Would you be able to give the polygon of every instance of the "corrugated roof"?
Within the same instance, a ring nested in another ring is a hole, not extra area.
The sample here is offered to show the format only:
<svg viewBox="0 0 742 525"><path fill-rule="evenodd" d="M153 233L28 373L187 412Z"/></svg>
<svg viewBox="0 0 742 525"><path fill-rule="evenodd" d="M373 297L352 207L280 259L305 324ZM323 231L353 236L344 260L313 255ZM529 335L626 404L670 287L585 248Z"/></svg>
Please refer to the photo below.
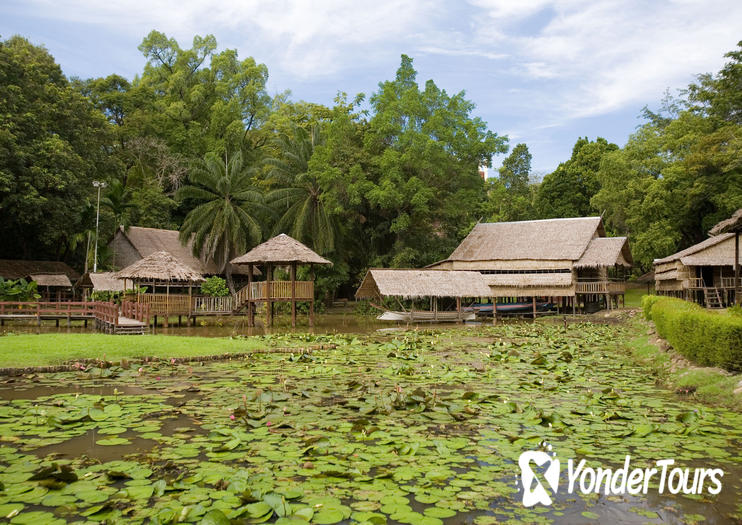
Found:
<svg viewBox="0 0 742 525"><path fill-rule="evenodd" d="M0 277L13 280L24 278L34 273L41 274L56 274L63 273L71 280L77 280L81 275L65 263L60 261L13 260L5 259L0 259Z"/></svg>
<svg viewBox="0 0 742 525"><path fill-rule="evenodd" d="M36 282L38 286L51 287L71 287L72 283L67 275L63 273L35 273L26 276L31 280Z"/></svg>
<svg viewBox="0 0 742 525"><path fill-rule="evenodd" d="M324 258L300 242L283 233L257 246L245 254L236 258L230 262L235 265L246 264L252 263L257 264L269 263L278 264L287 264L292 263L307 264L332 265L330 261Z"/></svg>
<svg viewBox="0 0 742 525"><path fill-rule="evenodd" d="M411 269L370 269L356 293L356 298L372 298L378 295L382 296L411 298L428 297L486 297L490 296L490 290L480 272L467 271L425 270Z"/></svg>
<svg viewBox="0 0 742 525"><path fill-rule="evenodd" d="M581 257L574 265L576 268L595 267L621 265L630 268L633 262L627 239L626 237L598 237L592 239L587 248Z"/></svg>
<svg viewBox="0 0 742 525"><path fill-rule="evenodd" d="M601 217L588 217L586 218L565 218L515 222L479 223L452 253L448 260L473 261L498 260L568 260L577 261L583 254L594 236L604 235Z"/></svg>

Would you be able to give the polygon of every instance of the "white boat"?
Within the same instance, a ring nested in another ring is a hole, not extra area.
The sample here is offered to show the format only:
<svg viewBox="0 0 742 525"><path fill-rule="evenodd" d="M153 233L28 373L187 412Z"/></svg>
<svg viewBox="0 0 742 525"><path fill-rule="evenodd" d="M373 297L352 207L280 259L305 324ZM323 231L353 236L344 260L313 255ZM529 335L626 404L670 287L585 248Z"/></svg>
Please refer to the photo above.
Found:
<svg viewBox="0 0 742 525"><path fill-rule="evenodd" d="M428 311L414 311L410 312L402 311L385 311L377 317L378 320L387 321L410 322L445 322L470 321L475 319L475 313L471 312L463 312L459 313L455 311L440 311L436 312Z"/></svg>

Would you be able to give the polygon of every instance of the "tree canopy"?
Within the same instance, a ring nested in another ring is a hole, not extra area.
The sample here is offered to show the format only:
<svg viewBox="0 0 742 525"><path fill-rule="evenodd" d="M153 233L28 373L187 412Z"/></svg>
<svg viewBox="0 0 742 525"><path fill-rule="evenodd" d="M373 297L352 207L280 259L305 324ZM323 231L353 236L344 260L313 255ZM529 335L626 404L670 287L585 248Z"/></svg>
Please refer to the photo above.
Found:
<svg viewBox="0 0 742 525"><path fill-rule="evenodd" d="M532 156L527 144L515 144L494 178L483 182L478 170L508 150L508 138L490 130L464 92L450 94L431 80L419 83L412 58L403 54L396 74L368 96L339 93L331 106L291 99L289 92L267 95L268 67L231 49L220 49L213 35L195 36L189 49L159 31L149 33L139 47L147 62L140 74L130 80L117 74L91 79L67 79L48 51L18 36L0 42L0 231L0 258L62 259L81 268L89 257L89 243L96 202L94 179L108 183L101 202L101 240L104 245L120 224L179 229L184 240L194 235L197 251L223 267L228 259L277 233L288 233L334 261L333 267L319 270L319 290L349 294L369 266L417 267L445 258L478 221L508 221L603 214L609 233L629 235L636 262L646 270L653 260L704 239L709 227L742 205L742 94L742 44L727 55L727 64L716 74L704 74L676 97L668 97L658 111L644 110L642 124L622 148L602 138L579 137L569 158L541 180L531 172Z"/></svg>

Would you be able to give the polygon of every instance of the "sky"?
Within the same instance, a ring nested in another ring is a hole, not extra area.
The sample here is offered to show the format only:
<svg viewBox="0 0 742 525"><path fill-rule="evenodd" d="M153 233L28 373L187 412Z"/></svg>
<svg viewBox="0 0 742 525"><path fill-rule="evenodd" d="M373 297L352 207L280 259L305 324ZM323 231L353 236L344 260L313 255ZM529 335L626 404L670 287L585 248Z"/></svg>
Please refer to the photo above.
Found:
<svg viewBox="0 0 742 525"><path fill-rule="evenodd" d="M511 147L524 141L533 155L533 172L545 175L571 156L572 147L579 137L603 137L622 146L641 123L641 108L657 109L667 89L674 94L694 80L697 74L717 72L742 36L742 3L738 0L468 0L464 1L422 0L222 0L215 2L180 0L0 0L0 39L19 34L49 50L67 75L86 78L120 74L131 79L142 70L146 61L136 47L153 28L177 39L182 48L190 48L194 35L214 34L221 49L236 48L241 58L251 56L268 66L270 95L290 90L292 98L330 105L338 92L373 94L381 81L393 79L402 53L413 57L420 84L430 79L451 94L463 91L476 106L473 114L483 119L492 131L509 137ZM492 159L495 167L503 161L502 155Z"/></svg>

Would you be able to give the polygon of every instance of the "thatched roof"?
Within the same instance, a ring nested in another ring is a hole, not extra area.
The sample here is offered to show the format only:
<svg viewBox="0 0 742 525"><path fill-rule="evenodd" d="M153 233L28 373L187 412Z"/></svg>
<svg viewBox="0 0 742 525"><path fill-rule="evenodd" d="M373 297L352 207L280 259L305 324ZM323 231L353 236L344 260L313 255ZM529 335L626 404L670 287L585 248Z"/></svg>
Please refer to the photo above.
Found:
<svg viewBox="0 0 742 525"><path fill-rule="evenodd" d="M356 298L395 297L413 298L428 297L490 297L490 290L479 272L465 271L425 270L411 269L369 269L361 285L355 294Z"/></svg>
<svg viewBox="0 0 742 525"><path fill-rule="evenodd" d="M565 287L572 286L573 282L573 278L572 273L559 272L553 273L518 273L496 274L488 274L483 276L485 281L489 286L496 287L524 288L535 287L541 288L548 287Z"/></svg>
<svg viewBox="0 0 742 525"><path fill-rule="evenodd" d="M63 273L35 273L27 276L28 280L35 281L39 287L71 287L72 283L67 275Z"/></svg>
<svg viewBox="0 0 742 525"><path fill-rule="evenodd" d="M27 277L32 274L64 274L71 280L77 280L81 275L65 263L60 261L46 261L16 260L0 259L0 276L6 279L15 280Z"/></svg>
<svg viewBox="0 0 742 525"><path fill-rule="evenodd" d="M742 208L736 211L730 218L719 222L709 231L710 235L714 236L726 233L735 232L742 232Z"/></svg>
<svg viewBox="0 0 742 525"><path fill-rule="evenodd" d="M679 260L684 266L730 266L734 264L734 233L723 233L705 240L697 244L664 258L654 260L654 265L664 264ZM742 253L740 259L742 262Z"/></svg>
<svg viewBox="0 0 742 525"><path fill-rule="evenodd" d="M257 246L245 254L232 260L231 263L236 265L273 263L271 264L289 264L293 263L306 264L333 265L330 261L322 257L303 244L296 240L285 234L281 234Z"/></svg>
<svg viewBox="0 0 742 525"><path fill-rule="evenodd" d="M140 255L143 258L154 253L163 251L170 254L181 263L191 268L202 275L215 275L221 273L217 265L212 261L207 262L193 255L193 244L190 239L184 246L180 240L178 230L170 230L132 226L125 230L119 230L116 235L123 235ZM237 266L231 270L237 275L244 271Z"/></svg>
<svg viewBox="0 0 742 525"><path fill-rule="evenodd" d="M92 288L93 291L106 291L115 292L124 291L124 283L122 279L116 278L114 272L89 272L84 274L76 284L77 287L88 288Z"/></svg>
<svg viewBox="0 0 742 525"><path fill-rule="evenodd" d="M673 269L668 271L655 273L654 277L656 281L672 280L676 280L680 279L680 275L677 269Z"/></svg>
<svg viewBox="0 0 742 525"><path fill-rule="evenodd" d="M601 267L611 267L617 265L628 267L632 266L633 261L628 242L627 237L596 237L591 240L587 248L578 261L574 263L574 268Z"/></svg>
<svg viewBox="0 0 742 525"><path fill-rule="evenodd" d="M127 279L144 281L186 282L191 283L203 281L203 276L189 267L181 263L168 252L160 251L149 255L114 274L117 279Z"/></svg>
<svg viewBox="0 0 742 525"><path fill-rule="evenodd" d="M567 218L513 222L483 223L478 224L454 251L448 260L469 261L508 260L566 260L577 261L584 253L593 237L605 235L601 217L588 217L586 218Z"/></svg>
<svg viewBox="0 0 742 525"><path fill-rule="evenodd" d="M650 271L643 274L636 279L636 282L643 283L649 283L654 282L655 278L655 273L654 271Z"/></svg>

